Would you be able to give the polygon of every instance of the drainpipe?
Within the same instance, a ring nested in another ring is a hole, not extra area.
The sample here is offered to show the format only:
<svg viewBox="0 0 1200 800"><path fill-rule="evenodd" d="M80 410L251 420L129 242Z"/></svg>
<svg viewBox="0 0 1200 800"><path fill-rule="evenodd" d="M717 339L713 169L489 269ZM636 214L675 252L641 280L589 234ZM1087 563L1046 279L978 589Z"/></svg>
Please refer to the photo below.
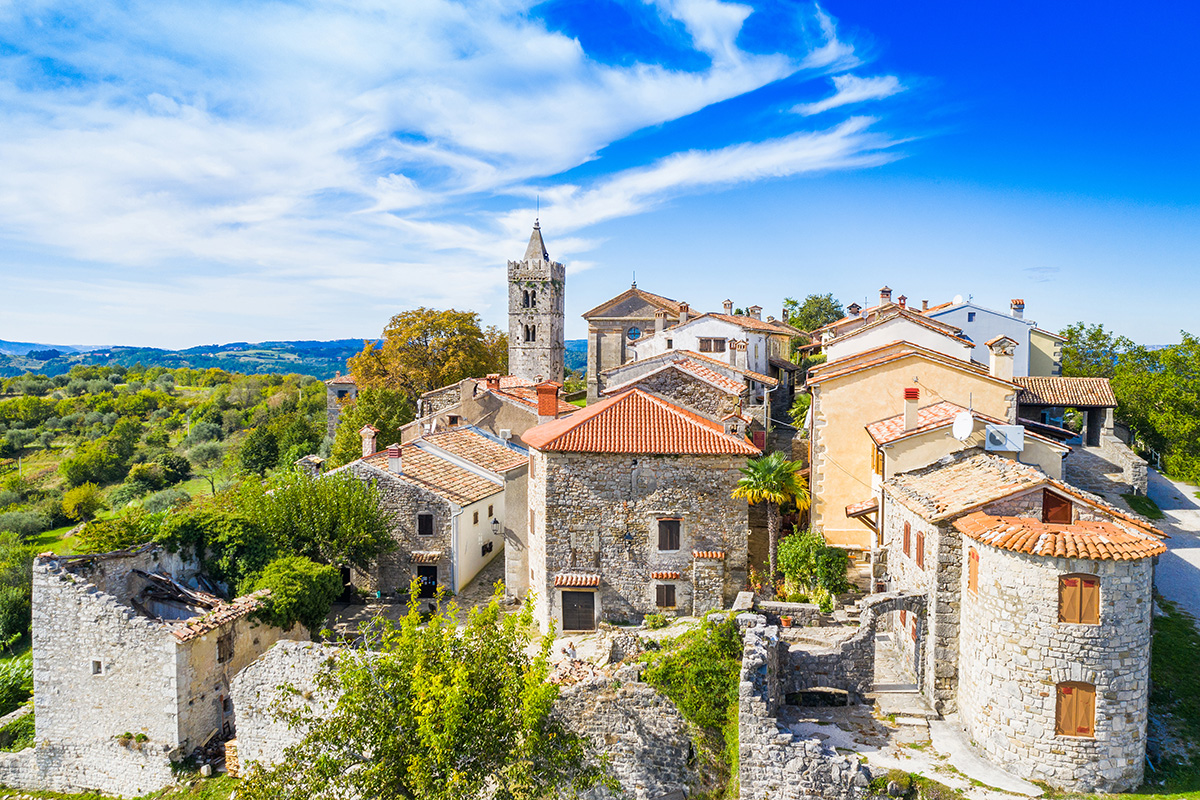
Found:
<svg viewBox="0 0 1200 800"><path fill-rule="evenodd" d="M457 563L459 531L458 518L463 514L465 509L458 505L456 512L452 510L451 517L451 547L450 570L450 584L455 594L458 592L457 581ZM456 507L453 503L450 508L454 509Z"/></svg>

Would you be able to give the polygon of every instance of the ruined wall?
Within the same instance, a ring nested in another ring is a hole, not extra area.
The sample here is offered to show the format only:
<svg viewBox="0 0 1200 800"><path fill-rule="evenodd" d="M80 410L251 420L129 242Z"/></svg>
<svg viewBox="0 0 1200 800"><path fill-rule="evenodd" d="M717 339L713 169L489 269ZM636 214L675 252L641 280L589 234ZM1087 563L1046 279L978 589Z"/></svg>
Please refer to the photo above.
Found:
<svg viewBox="0 0 1200 800"><path fill-rule="evenodd" d="M1136 561L1094 561L1048 558L1012 552L966 539L962 550L974 548L979 555L978 595L962 584L963 620L959 714L966 731L990 760L1024 778L1044 781L1060 789L1076 792L1120 792L1133 790L1142 783L1146 741L1153 568L1150 558ZM1095 737L1087 738L1055 735L1057 683L1080 680L1096 686ZM1083 625L1058 622L1058 580L1061 575L1078 572L1097 575L1100 580L1100 625Z"/></svg>
<svg viewBox="0 0 1200 800"><path fill-rule="evenodd" d="M152 743L121 745L113 739L103 741L63 744L38 741L37 746L14 753L0 753L0 785L11 788L41 791L71 792L98 791L123 797L136 797L159 790L175 782L165 745Z"/></svg>
<svg viewBox="0 0 1200 800"><path fill-rule="evenodd" d="M735 412L741 403L741 396L730 394L708 383L672 367L668 368L626 385L621 389L624 391L635 386L663 397L687 409L718 421Z"/></svg>

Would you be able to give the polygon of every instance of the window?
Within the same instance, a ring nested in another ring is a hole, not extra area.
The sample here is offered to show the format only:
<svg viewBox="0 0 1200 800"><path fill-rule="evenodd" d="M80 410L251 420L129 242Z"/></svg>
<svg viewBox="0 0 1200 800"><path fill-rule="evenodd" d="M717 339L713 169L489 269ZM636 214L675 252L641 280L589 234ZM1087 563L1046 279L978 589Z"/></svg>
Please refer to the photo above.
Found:
<svg viewBox="0 0 1200 800"><path fill-rule="evenodd" d="M473 512L473 525L479 525L479 514L478 510Z"/></svg>
<svg viewBox="0 0 1200 800"><path fill-rule="evenodd" d="M906 521L903 526L903 551L906 556L911 556L910 538L911 534L910 524Z"/></svg>
<svg viewBox="0 0 1200 800"><path fill-rule="evenodd" d="M660 584L656 586L656 605L660 608L672 608L676 606L676 586L668 584Z"/></svg>
<svg viewBox="0 0 1200 800"><path fill-rule="evenodd" d="M1043 491L1043 500L1042 519L1043 523L1066 524L1071 524L1073 520L1072 506L1071 501L1058 495L1048 489Z"/></svg>
<svg viewBox="0 0 1200 800"><path fill-rule="evenodd" d="M524 325L524 338L525 342L532 342L536 341L536 326L530 325Z"/></svg>
<svg viewBox="0 0 1200 800"><path fill-rule="evenodd" d="M872 465L875 473L882 476L884 473L884 455L882 449L878 447L874 447L872 451Z"/></svg>
<svg viewBox="0 0 1200 800"><path fill-rule="evenodd" d="M93 675L103 675L103 666L101 660L92 660L91 673Z"/></svg>
<svg viewBox="0 0 1200 800"><path fill-rule="evenodd" d="M488 518L490 519L494 517L493 505L489 505L488 507L487 514Z"/></svg>
<svg viewBox="0 0 1200 800"><path fill-rule="evenodd" d="M923 530L918 530L916 536L916 563L919 568L924 569L925 553L925 538Z"/></svg>
<svg viewBox="0 0 1200 800"><path fill-rule="evenodd" d="M726 340L723 338L702 338L699 340L700 348L700 352L722 353L726 351Z"/></svg>
<svg viewBox="0 0 1200 800"><path fill-rule="evenodd" d="M1100 621L1100 584L1098 576L1085 574L1072 574L1059 577L1059 621L1065 623L1098 625Z"/></svg>
<svg viewBox="0 0 1200 800"><path fill-rule="evenodd" d="M658 549L662 551L671 551L680 549L680 535L681 521L678 519L660 519L658 522L658 532L659 536Z"/></svg>
<svg viewBox="0 0 1200 800"><path fill-rule="evenodd" d="M421 536L432 536L434 531L433 520L433 515L428 513L418 514L418 528L417 533Z"/></svg>
<svg viewBox="0 0 1200 800"><path fill-rule="evenodd" d="M219 636L217 640L217 663L225 663L231 660L234 654L233 641L233 634L232 632Z"/></svg>
<svg viewBox="0 0 1200 800"><path fill-rule="evenodd" d="M1063 682L1057 686L1056 735L1094 738L1095 703L1095 685L1079 682Z"/></svg>
<svg viewBox="0 0 1200 800"><path fill-rule="evenodd" d="M669 349L673 349L673 340L669 338L667 339L666 340L666 349L671 350Z"/></svg>
<svg viewBox="0 0 1200 800"><path fill-rule="evenodd" d="M968 590L973 594L978 594L978 581L979 559L978 553L974 547L969 549L968 558Z"/></svg>
<svg viewBox="0 0 1200 800"><path fill-rule="evenodd" d="M641 332L639 328L635 326L630 328L627 333L628 338L635 341L641 337Z"/></svg>
<svg viewBox="0 0 1200 800"><path fill-rule="evenodd" d="M457 426L460 422L460 417L457 415L448 415L448 422L449 426Z"/></svg>
<svg viewBox="0 0 1200 800"><path fill-rule="evenodd" d="M967 321L970 322L974 322L975 320L976 312L968 312L967 315Z"/></svg>

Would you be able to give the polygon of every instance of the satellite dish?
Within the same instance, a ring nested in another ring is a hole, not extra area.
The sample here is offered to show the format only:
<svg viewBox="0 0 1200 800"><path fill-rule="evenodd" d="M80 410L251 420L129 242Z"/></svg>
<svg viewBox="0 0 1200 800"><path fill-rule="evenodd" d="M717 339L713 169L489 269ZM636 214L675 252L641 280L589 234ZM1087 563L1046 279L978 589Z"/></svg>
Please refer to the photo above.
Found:
<svg viewBox="0 0 1200 800"><path fill-rule="evenodd" d="M968 411L961 411L955 418L952 427L952 437L959 441L964 441L972 435L974 424L973 416Z"/></svg>
<svg viewBox="0 0 1200 800"><path fill-rule="evenodd" d="M960 294L954 296L952 303L956 305L962 304L964 299L962 295Z"/></svg>

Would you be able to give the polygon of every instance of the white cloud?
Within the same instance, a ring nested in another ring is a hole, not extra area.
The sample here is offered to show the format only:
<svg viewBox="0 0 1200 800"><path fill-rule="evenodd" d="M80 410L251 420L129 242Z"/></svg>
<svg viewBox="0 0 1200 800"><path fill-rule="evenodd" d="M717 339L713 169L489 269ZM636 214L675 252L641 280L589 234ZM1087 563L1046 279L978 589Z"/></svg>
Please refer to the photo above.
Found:
<svg viewBox="0 0 1200 800"><path fill-rule="evenodd" d="M850 74L844 74L832 77L836 93L829 97L813 103L796 105L793 109L796 113L808 116L813 115L835 108L851 104L890 97L905 90L896 76L884 76L865 78L860 78Z"/></svg>

